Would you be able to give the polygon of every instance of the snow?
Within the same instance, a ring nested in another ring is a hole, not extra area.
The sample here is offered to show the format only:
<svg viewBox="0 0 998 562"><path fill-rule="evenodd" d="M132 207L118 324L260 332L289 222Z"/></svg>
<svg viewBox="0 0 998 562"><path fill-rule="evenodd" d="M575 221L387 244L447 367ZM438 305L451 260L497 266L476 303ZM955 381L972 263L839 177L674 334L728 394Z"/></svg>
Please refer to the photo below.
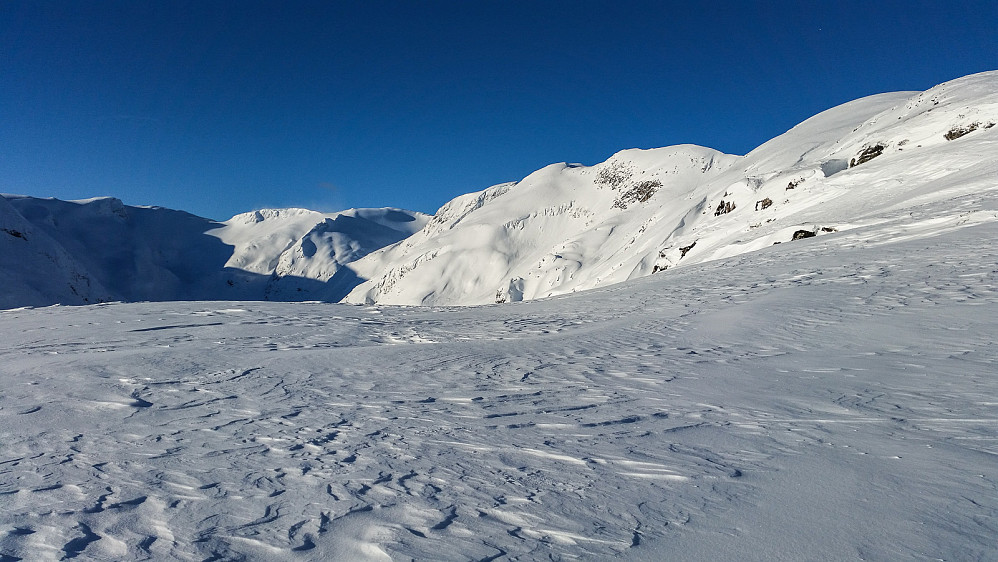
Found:
<svg viewBox="0 0 998 562"><path fill-rule="evenodd" d="M1 313L0 393L0 554L10 558L185 559L508 559L628 557L634 559L988 559L996 556L998 417L995 334L998 330L998 211L991 201L990 220L911 230L890 242L879 225L864 226L587 292L526 303L463 308L390 307L254 302L141 303L11 310ZM924 212L946 208L935 201Z"/></svg>
<svg viewBox="0 0 998 562"><path fill-rule="evenodd" d="M398 209L362 209L329 214L300 209L260 210L221 223L168 209L128 206L111 197L71 202L5 195L0 201L0 394L0 560L112 559L509 560L622 558L635 560L998 559L998 377L998 247L997 72L963 77L927 91L877 95L825 111L743 157L691 145L621 152L595 167L554 164L521 180L455 198L432 218Z"/></svg>
<svg viewBox="0 0 998 562"><path fill-rule="evenodd" d="M440 209L426 229L398 245L384 248L350 265L364 281L345 298L354 303L463 305L536 299L579 291L735 255L790 241L799 229L823 235L830 229L843 230L860 221L887 221L899 211L933 199L943 200L993 190L998 116L998 72L987 72L954 80L923 92L900 92L871 96L824 111L742 157L722 154L707 148L685 145L649 150L626 150L591 168L558 164L546 167L515 184L505 184L457 198ZM876 152L880 155L851 167L867 149ZM971 132L948 141L954 130Z"/></svg>
<svg viewBox="0 0 998 562"><path fill-rule="evenodd" d="M372 251L398 242L420 230L430 219L428 215L393 208L353 209L336 213L320 213L304 209L266 209L238 215L208 233L235 248L224 267L269 276L262 296L268 300L315 300L338 301L357 284L353 271L343 266L362 257Z"/></svg>
<svg viewBox="0 0 998 562"><path fill-rule="evenodd" d="M2 246L0 259L0 309L22 306L42 306L56 302L71 304L85 304L109 299L109 292L93 279L86 268L54 240L26 220L4 197L0 196L0 238Z"/></svg>
<svg viewBox="0 0 998 562"><path fill-rule="evenodd" d="M222 228L211 231L212 235L234 247L233 254L224 265L270 276L275 271L280 255L307 233L313 226L327 218L327 214L309 210L292 208L293 209L265 209L233 216Z"/></svg>
<svg viewBox="0 0 998 562"><path fill-rule="evenodd" d="M421 305L467 305L516 302L572 293L733 256L792 241L799 233L821 235L879 222L886 230L902 228L897 221L929 201L957 200L994 190L998 164L994 159L998 117L998 71L959 78L922 92L897 92L867 97L824 111L742 157L688 144L648 150L622 150L597 166L551 164L520 180L454 198L432 217L392 208L321 213L304 209L266 209L243 214L221 223L168 209L126 206L113 197L67 202L6 195L12 210L51 240L28 247L10 236L0 237L0 246L34 254L11 261L59 269L46 284L27 283L25 275L12 275L2 306L73 304L111 300L279 300ZM938 221L955 220L967 211L973 220L985 220L970 206Z"/></svg>
<svg viewBox="0 0 998 562"><path fill-rule="evenodd" d="M58 304L80 304L113 301L236 299L315 300L340 300L347 290L327 281L349 262L383 246L400 241L421 228L429 219L427 215L391 208L350 210L327 214L303 209L265 209L238 215L225 222L217 222L180 211L156 207L129 206L112 197L70 201L3 194L0 215L13 232L31 231L27 239L8 234L0 239L10 274L0 299L0 307ZM312 249L306 256L301 249L303 245Z"/></svg>

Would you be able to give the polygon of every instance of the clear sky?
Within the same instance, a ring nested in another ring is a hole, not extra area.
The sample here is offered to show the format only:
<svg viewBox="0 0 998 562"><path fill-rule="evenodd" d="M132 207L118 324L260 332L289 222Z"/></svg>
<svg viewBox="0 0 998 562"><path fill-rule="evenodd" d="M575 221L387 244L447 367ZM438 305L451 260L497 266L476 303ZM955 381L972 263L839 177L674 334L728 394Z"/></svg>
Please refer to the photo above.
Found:
<svg viewBox="0 0 998 562"><path fill-rule="evenodd" d="M875 1L717 2L412 0L396 2L4 0L0 4L0 192L73 199L112 194L130 204L166 206L221 220L254 208L300 206L329 211L352 207L395 206L432 213L451 197L522 177L551 162L598 163L620 149L694 143L741 155L819 111L856 98L885 91L920 90L963 75L998 68L998 1Z"/></svg>

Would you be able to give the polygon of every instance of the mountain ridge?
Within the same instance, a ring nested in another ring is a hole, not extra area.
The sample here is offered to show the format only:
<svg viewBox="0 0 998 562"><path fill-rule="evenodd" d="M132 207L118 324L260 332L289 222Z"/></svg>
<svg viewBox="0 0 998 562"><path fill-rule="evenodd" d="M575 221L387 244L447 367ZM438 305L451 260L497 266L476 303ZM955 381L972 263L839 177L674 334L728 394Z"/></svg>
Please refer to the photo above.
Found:
<svg viewBox="0 0 998 562"><path fill-rule="evenodd" d="M988 72L947 82L924 92L896 92L866 97L826 110L741 157L687 145L648 150L625 150L592 167L550 165L514 184L503 184L478 193L491 201L526 188L537 210L585 219L573 226L566 218L539 220L513 205L484 202L456 218L448 215L449 203L436 214L437 233L418 244L419 235L351 264L367 280L347 295L347 302L395 304L480 304L542 298L624 281L676 267L732 256L805 237L822 236L853 228L857 221L886 220L885 215L923 199L951 197L961 192L992 189L994 124L998 119L998 72ZM530 231L534 253L513 255L503 247L503 241L526 228ZM959 162L962 175L946 184L947 161ZM716 165L699 167L709 153ZM571 190L584 191L584 196L574 197Z"/></svg>
<svg viewBox="0 0 998 562"><path fill-rule="evenodd" d="M267 209L242 213L222 223L163 208L126 206L112 197L71 202L10 195L0 206L0 217L12 232L32 232L32 246L10 233L0 236L6 259L3 307L49 304L83 304L105 300L318 300L368 304L471 305L529 300L576 292L813 237L838 236L860 227L874 239L932 234L934 228L991 220L995 205L998 104L998 70L958 78L922 92L893 92L860 98L819 113L741 157L694 145L622 150L593 167L556 162L517 180L453 198L432 216L391 208L322 213L305 209ZM931 203L935 216L923 215Z"/></svg>
<svg viewBox="0 0 998 562"><path fill-rule="evenodd" d="M45 246L29 252L12 253L17 247L11 234L0 239L3 271L8 272L0 304L4 308L58 304L88 304L111 301L227 300L339 300L345 292L325 283L342 265L388 243L405 238L428 221L428 216L393 208L348 210L337 213L322 213L305 209L265 209L239 214L222 223L173 209L124 205L118 198L106 197L69 201L3 194L0 215L13 232L28 231ZM316 234L325 224L344 219L353 220L353 232ZM300 253L303 240L314 247L309 263L295 266L293 254ZM35 289L39 278L50 279L43 289Z"/></svg>

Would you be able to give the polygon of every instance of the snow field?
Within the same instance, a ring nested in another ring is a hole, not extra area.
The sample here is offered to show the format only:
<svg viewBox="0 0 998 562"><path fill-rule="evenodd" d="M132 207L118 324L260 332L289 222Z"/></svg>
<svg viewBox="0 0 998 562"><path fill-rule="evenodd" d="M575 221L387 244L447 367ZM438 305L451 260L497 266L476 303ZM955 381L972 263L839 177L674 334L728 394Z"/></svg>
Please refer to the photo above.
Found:
<svg viewBox="0 0 998 562"><path fill-rule="evenodd" d="M510 305L463 308L386 307L252 302L148 303L10 310L0 313L0 554L7 559L431 559L462 560L572 558L797 560L802 559L989 559L998 555L998 413L995 336L998 332L998 213L974 194L975 221L926 224L948 207L937 201L880 222L573 295Z"/></svg>

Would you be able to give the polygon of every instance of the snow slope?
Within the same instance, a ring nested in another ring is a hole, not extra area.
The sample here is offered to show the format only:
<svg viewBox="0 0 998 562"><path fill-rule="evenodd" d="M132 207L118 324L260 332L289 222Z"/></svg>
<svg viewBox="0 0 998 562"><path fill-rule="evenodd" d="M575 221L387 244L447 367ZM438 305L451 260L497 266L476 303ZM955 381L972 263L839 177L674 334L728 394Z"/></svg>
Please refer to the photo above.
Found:
<svg viewBox="0 0 998 562"><path fill-rule="evenodd" d="M908 202L887 220L573 295L501 306L426 308L263 302L139 303L0 311L0 555L4 560L119 559L238 560L534 560L538 559L749 560L989 560L998 558L998 379L993 366L998 362L998 201L994 189L953 199ZM987 214L988 220L931 221L957 212Z"/></svg>
<svg viewBox="0 0 998 562"><path fill-rule="evenodd" d="M37 229L43 231L85 267L110 293L112 299L129 301L227 298L224 292L226 275L224 268L229 249L218 240L204 234L218 224L184 212L161 208L126 206L117 198L105 197L76 201L68 201L4 195L11 205ZM249 294L240 294L240 298L250 298Z"/></svg>
<svg viewBox="0 0 998 562"><path fill-rule="evenodd" d="M454 199L439 210L424 230L404 242L350 266L363 278L372 279L352 292L350 300L399 304L474 304L491 302L523 300L595 285L586 283L590 270L616 271L615 261L633 253L631 246L619 242L649 224L635 224L635 209L627 213L628 207L641 207L655 191L653 202L682 197L694 186L709 179L735 159L713 150L694 146L676 146L647 151L625 150L596 168L555 164L542 169L515 184L504 184ZM607 272L608 282L625 280L629 275L625 272L614 277Z"/></svg>
<svg viewBox="0 0 998 562"><path fill-rule="evenodd" d="M110 293L70 254L41 230L36 228L16 211L4 197L0 197L0 289L0 309L22 306L38 306L59 302L67 304L82 304L108 301Z"/></svg>
<svg viewBox="0 0 998 562"><path fill-rule="evenodd" d="M959 198L994 188L998 108L998 72L987 72L948 82L924 92L883 94L857 100L821 113L740 158L695 146L623 151L594 167L551 165L514 184L504 184L458 198L443 206L423 231L399 245L386 248L350 266L366 280L347 297L348 302L399 304L479 304L525 300L567 293L756 250L803 236L820 235L884 221L892 213L928 200ZM945 222L958 219L959 211L955 214L926 218ZM964 220L984 220L973 214Z"/></svg>
<svg viewBox="0 0 998 562"><path fill-rule="evenodd" d="M209 234L234 247L232 255L226 263L227 267L269 276L264 296L269 300L315 300L338 301L359 282L351 271L343 266L379 248L399 242L425 226L430 217L420 213L391 208L375 209L353 209L336 213L321 213L304 209L266 209L237 215Z"/></svg>
<svg viewBox="0 0 998 562"><path fill-rule="evenodd" d="M226 299L338 300L354 285L336 286L327 282L341 266L387 244L395 243L422 227L430 217L392 208L350 210L339 213L322 213L299 209L267 209L239 215L220 223L168 208L127 206L114 197L72 201L4 195L0 213L12 232L31 231L30 244L11 234L0 239L1 252L13 266L4 269L7 277L2 297L3 307L56 304L78 304L108 300L143 301Z"/></svg>

